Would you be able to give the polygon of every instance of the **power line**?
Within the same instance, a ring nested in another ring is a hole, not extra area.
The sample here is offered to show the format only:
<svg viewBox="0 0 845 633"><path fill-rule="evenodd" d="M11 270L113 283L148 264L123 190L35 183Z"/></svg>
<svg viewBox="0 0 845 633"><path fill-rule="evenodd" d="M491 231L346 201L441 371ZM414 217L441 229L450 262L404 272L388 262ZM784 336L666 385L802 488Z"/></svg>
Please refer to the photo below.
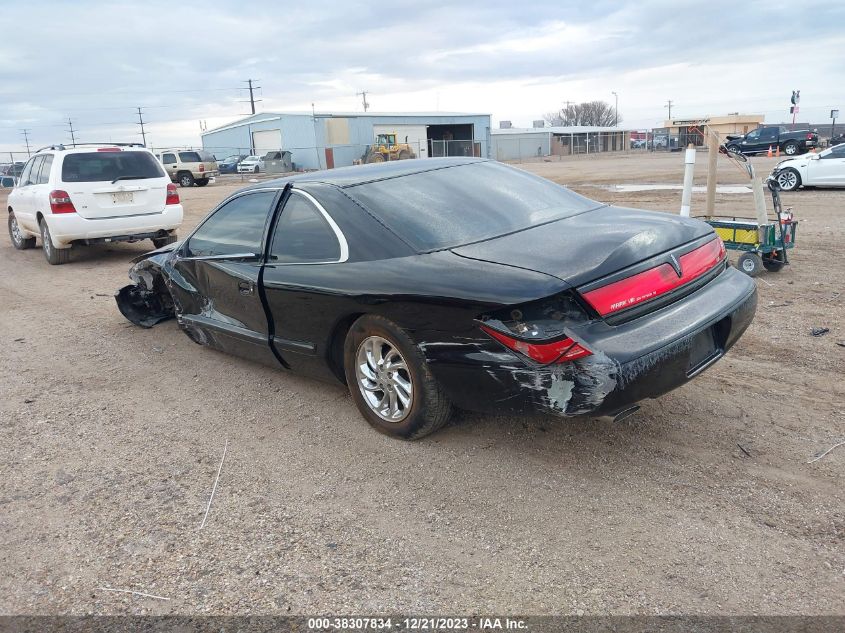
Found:
<svg viewBox="0 0 845 633"><path fill-rule="evenodd" d="M142 137L142 141L144 146L146 146L146 139L145 134L144 123L142 113L142 107L137 107L138 118L138 122L140 126Z"/></svg>
<svg viewBox="0 0 845 633"><path fill-rule="evenodd" d="M365 112L367 112L370 105L367 101L366 97L368 93L368 91L362 91L358 93L356 93L356 96L362 96L362 103L364 111Z"/></svg>
<svg viewBox="0 0 845 633"><path fill-rule="evenodd" d="M254 86L253 83L254 82L260 81L256 79L248 79L243 83L248 83L249 96L249 100L251 108L251 114L255 115L256 111L255 106L256 100L254 97L254 90L257 90L261 88L260 86ZM256 101L260 101L260 99Z"/></svg>

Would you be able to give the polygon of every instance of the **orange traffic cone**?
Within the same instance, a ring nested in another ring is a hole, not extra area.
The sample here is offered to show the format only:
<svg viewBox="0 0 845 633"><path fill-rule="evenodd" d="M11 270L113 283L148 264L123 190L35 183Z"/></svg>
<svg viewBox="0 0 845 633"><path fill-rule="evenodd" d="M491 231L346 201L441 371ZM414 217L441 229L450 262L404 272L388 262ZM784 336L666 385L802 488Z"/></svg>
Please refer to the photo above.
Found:
<svg viewBox="0 0 845 633"><path fill-rule="evenodd" d="M768 148L767 157L769 157L769 158L773 157L773 150L771 144Z"/></svg>
<svg viewBox="0 0 845 633"><path fill-rule="evenodd" d="M779 144L776 148L776 157L780 157L780 151Z"/></svg>

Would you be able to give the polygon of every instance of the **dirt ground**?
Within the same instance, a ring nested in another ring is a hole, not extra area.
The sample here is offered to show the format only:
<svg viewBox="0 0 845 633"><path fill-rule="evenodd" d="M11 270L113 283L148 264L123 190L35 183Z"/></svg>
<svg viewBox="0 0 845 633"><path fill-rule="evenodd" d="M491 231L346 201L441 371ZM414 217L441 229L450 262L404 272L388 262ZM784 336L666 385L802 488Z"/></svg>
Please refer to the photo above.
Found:
<svg viewBox="0 0 845 633"><path fill-rule="evenodd" d="M415 444L388 439L367 427L344 388L296 377L194 345L171 320L147 331L130 325L118 312L111 294L126 282L130 258L151 248L149 243L76 248L69 265L50 267L39 250L15 251L6 237L0 238L0 613L303 614L373 613L672 614L845 614L845 445L810 465L807 461L845 437L845 323L842 252L845 241L845 190L807 190L782 195L801 221L792 267L758 277L760 303L756 319L738 346L705 374L618 424L602 419L513 418L462 413L445 430ZM680 207L680 191L617 193L602 185L682 182L681 155L632 155L541 161L520 165L605 202L672 211ZM185 232L239 183L179 190L186 207ZM719 213L752 214L752 195L719 194ZM205 528L201 524L227 440L226 457ZM719 168L722 183L743 183L744 175L726 162ZM102 587L141 591L169 601L105 591ZM694 214L703 210L704 194L694 195ZM766 172L775 160L760 158L754 164ZM697 184L703 184L705 156L700 155ZM812 337L811 327L830 327L826 336Z"/></svg>

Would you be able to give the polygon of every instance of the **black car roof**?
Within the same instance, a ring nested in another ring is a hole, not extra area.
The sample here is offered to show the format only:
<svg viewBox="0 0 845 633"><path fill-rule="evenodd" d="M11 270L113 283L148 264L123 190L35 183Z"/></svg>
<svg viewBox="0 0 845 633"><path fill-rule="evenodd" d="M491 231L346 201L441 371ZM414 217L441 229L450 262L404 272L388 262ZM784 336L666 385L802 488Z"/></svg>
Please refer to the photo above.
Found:
<svg viewBox="0 0 845 633"><path fill-rule="evenodd" d="M288 182L301 183L327 183L343 188L381 180L452 167L483 162L489 159L454 157L441 158L412 159L343 167L327 170L302 173L290 176L258 183L245 188L241 191L257 188L263 188L284 187Z"/></svg>

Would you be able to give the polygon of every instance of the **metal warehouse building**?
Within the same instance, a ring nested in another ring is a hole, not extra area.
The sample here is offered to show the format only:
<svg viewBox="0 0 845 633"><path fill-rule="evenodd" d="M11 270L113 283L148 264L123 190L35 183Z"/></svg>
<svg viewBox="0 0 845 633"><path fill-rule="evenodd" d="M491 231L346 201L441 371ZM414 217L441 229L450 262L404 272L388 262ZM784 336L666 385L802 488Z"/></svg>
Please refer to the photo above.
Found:
<svg viewBox="0 0 845 633"><path fill-rule="evenodd" d="M498 160L521 160L539 156L564 155L625 150L630 148L631 130L609 127L573 126L554 127L514 128L497 129L492 131L492 157Z"/></svg>
<svg viewBox="0 0 845 633"><path fill-rule="evenodd" d="M282 150L290 151L296 169L321 169L350 165L364 157L368 146L372 145L377 134L396 132L397 143L407 143L417 158L445 156L490 156L491 119L489 114L437 113L280 113L256 114L230 124L202 133L202 147L220 159L235 154L251 154L264 155L267 151Z"/></svg>

